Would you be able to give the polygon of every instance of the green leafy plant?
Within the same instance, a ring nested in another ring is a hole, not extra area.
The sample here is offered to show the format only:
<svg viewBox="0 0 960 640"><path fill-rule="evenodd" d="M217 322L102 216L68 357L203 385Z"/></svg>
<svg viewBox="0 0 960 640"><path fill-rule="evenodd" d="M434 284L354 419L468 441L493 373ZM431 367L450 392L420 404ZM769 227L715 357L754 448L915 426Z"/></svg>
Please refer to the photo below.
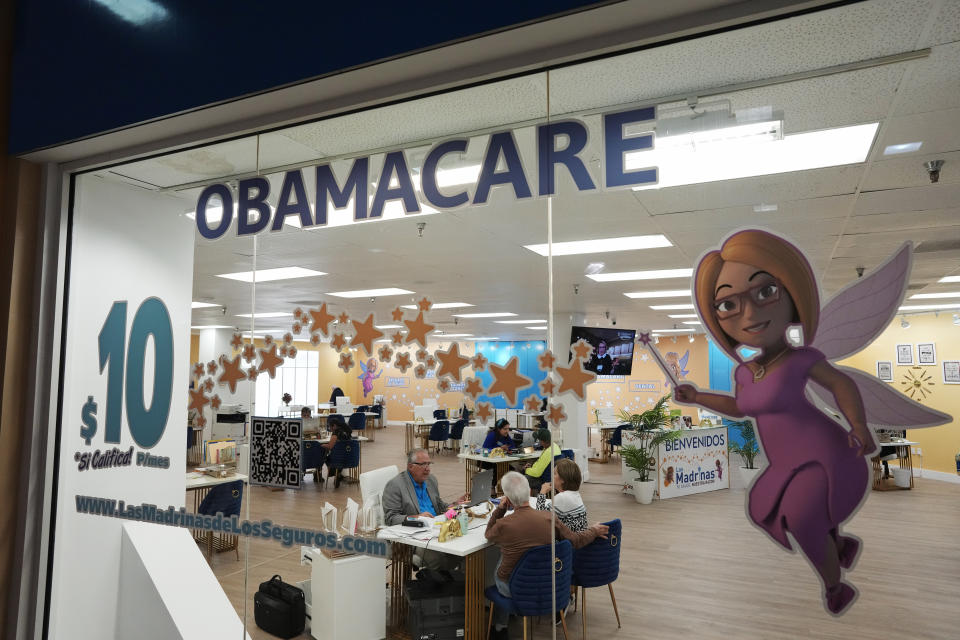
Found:
<svg viewBox="0 0 960 640"><path fill-rule="evenodd" d="M751 421L745 420L746 421L733 422L729 423L729 427L738 432L743 440L742 444L730 441L728 448L730 452L740 455L747 469L755 469L754 463L756 458L759 453L759 447L754 427Z"/></svg>
<svg viewBox="0 0 960 640"><path fill-rule="evenodd" d="M650 472L656 468L656 450L663 443L680 438L683 432L677 430L670 430L671 422L667 405L671 395L665 395L651 408L638 414L631 414L622 409L619 415L620 420L630 423L634 434L638 440L638 445L626 445L621 448L621 455L625 464L637 474L637 480L641 482L650 482Z"/></svg>
<svg viewBox="0 0 960 640"><path fill-rule="evenodd" d="M600 411L599 409L594 409L595 421L596 424L601 424Z"/></svg>

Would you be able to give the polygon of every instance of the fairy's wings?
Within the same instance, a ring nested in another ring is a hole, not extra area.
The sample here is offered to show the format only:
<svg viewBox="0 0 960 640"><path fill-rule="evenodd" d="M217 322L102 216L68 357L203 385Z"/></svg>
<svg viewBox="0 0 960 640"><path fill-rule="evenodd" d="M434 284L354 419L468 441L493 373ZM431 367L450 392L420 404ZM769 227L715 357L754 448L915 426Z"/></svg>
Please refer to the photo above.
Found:
<svg viewBox="0 0 960 640"><path fill-rule="evenodd" d="M367 367L365 363L361 360L359 359L358 358L360 367L361 367L362 373L358 378L362 378L367 375Z"/></svg>
<svg viewBox="0 0 960 640"><path fill-rule="evenodd" d="M688 349L681 359L679 359L679 367L681 376L685 376L689 372L686 368L688 360L689 360L690 352Z"/></svg>
<svg viewBox="0 0 960 640"><path fill-rule="evenodd" d="M838 368L851 378L857 386L862 398L868 426L874 429L912 429L937 426L951 421L952 417L923 405L894 390L886 383L871 375L860 370L840 365ZM817 404L827 407L839 415L839 410L832 394L825 388L811 380L806 388Z"/></svg>
<svg viewBox="0 0 960 640"><path fill-rule="evenodd" d="M828 360L838 360L849 356L861 350L879 336L895 316L907 287L912 259L912 245L908 241L889 259L868 275L856 280L836 294L821 310L819 325L812 346L823 353Z"/></svg>

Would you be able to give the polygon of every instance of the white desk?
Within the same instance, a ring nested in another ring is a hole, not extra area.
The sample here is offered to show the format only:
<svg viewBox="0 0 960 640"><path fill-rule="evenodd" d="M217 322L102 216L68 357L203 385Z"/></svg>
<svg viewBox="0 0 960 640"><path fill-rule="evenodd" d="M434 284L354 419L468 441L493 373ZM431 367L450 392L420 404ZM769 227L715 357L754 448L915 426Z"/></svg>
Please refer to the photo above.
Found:
<svg viewBox="0 0 960 640"><path fill-rule="evenodd" d="M388 625L388 638L407 638L407 605L405 595L405 582L410 579L414 548L428 549L464 558L464 569L466 577L464 635L465 640L483 640L486 632L486 623L484 613L484 602L485 549L492 544L484 538L488 519L475 519L470 522L468 532L464 535L444 543L438 541L439 527L416 529L398 525L381 529L377 536L391 541L391 594Z"/></svg>
<svg viewBox="0 0 960 640"><path fill-rule="evenodd" d="M231 476L222 478L216 478L200 472L186 472L186 491L194 491L202 489L208 489L214 486L241 480L246 483L248 479L246 474L236 473Z"/></svg>
<svg viewBox="0 0 960 640"><path fill-rule="evenodd" d="M880 447L890 447L895 448L895 453L897 456L897 461L900 468L910 471L910 482L909 487L888 486L883 476L883 468L880 453L882 449L877 451L872 459L873 473L873 490L883 491L893 489L912 489L914 486L914 478L912 464L912 446L919 446L919 443L906 440L895 440L887 442L878 442Z"/></svg>

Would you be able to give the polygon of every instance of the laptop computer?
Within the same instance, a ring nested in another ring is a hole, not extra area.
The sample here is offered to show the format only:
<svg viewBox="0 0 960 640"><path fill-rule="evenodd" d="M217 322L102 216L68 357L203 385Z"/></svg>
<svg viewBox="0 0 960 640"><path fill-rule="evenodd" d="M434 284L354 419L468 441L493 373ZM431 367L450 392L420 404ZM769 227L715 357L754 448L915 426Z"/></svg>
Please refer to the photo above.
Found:
<svg viewBox="0 0 960 640"><path fill-rule="evenodd" d="M466 506L474 506L485 502L490 499L493 483L493 479L494 469L488 469L474 475L472 481L470 499Z"/></svg>

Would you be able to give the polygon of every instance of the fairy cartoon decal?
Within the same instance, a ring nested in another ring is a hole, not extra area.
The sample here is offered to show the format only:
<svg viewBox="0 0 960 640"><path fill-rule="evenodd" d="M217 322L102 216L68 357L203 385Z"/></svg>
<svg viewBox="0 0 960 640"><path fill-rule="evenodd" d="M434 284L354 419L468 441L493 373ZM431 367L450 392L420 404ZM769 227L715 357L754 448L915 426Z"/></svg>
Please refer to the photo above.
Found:
<svg viewBox="0 0 960 640"><path fill-rule="evenodd" d="M363 372L357 378L361 380L364 398L373 390L373 381L379 378L382 374L383 370L378 371L378 364L376 358L369 358L365 365L361 359L360 366Z"/></svg>
<svg viewBox="0 0 960 640"><path fill-rule="evenodd" d="M690 354L688 349L681 359L678 353L672 351L665 354L664 359L667 365L673 371L673 378L678 380L685 379L690 370L686 369ZM671 380L669 377L665 382L665 386L670 386Z"/></svg>
<svg viewBox="0 0 960 640"><path fill-rule="evenodd" d="M911 256L909 243L880 268L838 293L822 310L813 271L803 254L789 242L768 232L749 230L733 233L719 249L704 254L696 269L694 292L698 315L718 346L737 361L734 395L706 392L689 383L675 384L676 401L696 405L738 420L749 415L756 421L758 437L770 464L750 486L746 510L749 520L784 548L793 549L788 532L821 578L825 610L838 616L854 602L858 592L844 577L857 560L862 541L840 531L862 503L870 483L867 456L878 450L871 429L893 424L908 428L928 427L948 422L950 417L913 402L870 375L829 362L855 353L871 342L893 319L907 285ZM788 341L788 328L796 326L802 331L802 346ZM847 427L827 415L817 405L839 410ZM655 356L670 378L673 372L661 358ZM740 352L743 347L751 348L754 357L748 359ZM648 336L640 337L652 349Z"/></svg>

